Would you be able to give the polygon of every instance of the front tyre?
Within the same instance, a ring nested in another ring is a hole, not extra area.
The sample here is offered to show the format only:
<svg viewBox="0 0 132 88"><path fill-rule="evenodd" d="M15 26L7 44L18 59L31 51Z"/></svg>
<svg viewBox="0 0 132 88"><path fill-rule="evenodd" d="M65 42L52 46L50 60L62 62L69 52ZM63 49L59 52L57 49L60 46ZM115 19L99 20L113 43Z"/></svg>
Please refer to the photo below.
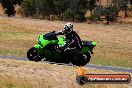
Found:
<svg viewBox="0 0 132 88"><path fill-rule="evenodd" d="M40 61L45 57L41 54L37 53L37 49L34 47L33 47L29 49L27 53L27 58L31 61L36 61L36 62Z"/></svg>
<svg viewBox="0 0 132 88"><path fill-rule="evenodd" d="M74 57L71 62L73 65L79 66L83 66L87 64L90 60L91 56L90 57L90 53L85 53L87 54L79 54Z"/></svg>

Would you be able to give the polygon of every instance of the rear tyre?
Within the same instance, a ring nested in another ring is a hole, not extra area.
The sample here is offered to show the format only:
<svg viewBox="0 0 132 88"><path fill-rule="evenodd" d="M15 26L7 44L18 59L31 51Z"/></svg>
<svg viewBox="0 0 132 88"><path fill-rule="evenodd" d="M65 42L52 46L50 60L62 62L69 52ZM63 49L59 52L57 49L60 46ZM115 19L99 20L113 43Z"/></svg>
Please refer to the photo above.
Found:
<svg viewBox="0 0 132 88"><path fill-rule="evenodd" d="M37 53L37 49L34 47L33 47L29 49L27 53L27 58L31 61L35 61L36 62L40 61L45 57L41 54Z"/></svg>
<svg viewBox="0 0 132 88"><path fill-rule="evenodd" d="M75 55L76 56L72 59L71 63L74 65L79 66L83 66L87 64L90 60L91 56L90 57L90 53L85 53L87 54L83 54Z"/></svg>

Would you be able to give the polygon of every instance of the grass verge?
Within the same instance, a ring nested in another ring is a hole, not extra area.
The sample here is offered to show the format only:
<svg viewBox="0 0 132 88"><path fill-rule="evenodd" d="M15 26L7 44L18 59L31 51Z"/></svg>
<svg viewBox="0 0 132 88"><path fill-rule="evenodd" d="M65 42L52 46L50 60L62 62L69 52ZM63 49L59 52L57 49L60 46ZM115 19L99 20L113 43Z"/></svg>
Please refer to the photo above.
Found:
<svg viewBox="0 0 132 88"><path fill-rule="evenodd" d="M76 82L76 73L77 75L76 69L77 68L69 66L71 67L65 65L61 65L49 64L40 62L36 63L37 62L23 61L10 60L5 59L7 60L0 59L0 88L130 88L132 87L132 83L128 84L87 84L83 86L79 86ZM84 68L86 69L88 74L123 74L127 74L123 72L117 72L102 70L95 69L89 68ZM132 74L130 73L126 73L129 74L132 76Z"/></svg>

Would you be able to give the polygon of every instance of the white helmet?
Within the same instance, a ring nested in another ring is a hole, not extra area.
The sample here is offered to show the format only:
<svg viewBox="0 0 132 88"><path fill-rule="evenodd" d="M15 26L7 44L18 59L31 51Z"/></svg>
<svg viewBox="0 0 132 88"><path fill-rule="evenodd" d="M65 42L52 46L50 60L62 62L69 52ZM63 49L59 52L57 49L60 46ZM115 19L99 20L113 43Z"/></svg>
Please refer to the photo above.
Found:
<svg viewBox="0 0 132 88"><path fill-rule="evenodd" d="M73 25L70 23L68 23L64 25L64 34L68 34L72 32L73 30Z"/></svg>

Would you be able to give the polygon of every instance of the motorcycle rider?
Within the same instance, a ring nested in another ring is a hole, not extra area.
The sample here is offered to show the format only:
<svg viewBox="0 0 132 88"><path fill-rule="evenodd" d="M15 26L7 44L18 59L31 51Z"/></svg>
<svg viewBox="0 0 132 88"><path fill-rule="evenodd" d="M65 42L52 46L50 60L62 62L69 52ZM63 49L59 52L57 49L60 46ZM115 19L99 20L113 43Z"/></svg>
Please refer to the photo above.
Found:
<svg viewBox="0 0 132 88"><path fill-rule="evenodd" d="M73 51L75 51L81 49L82 43L80 38L78 34L74 31L73 30L73 24L69 23L66 23L64 26L64 30L60 32L56 32L57 35L64 35L65 36L66 44L60 47L62 51L65 51L63 52L68 53L69 51L69 53Z"/></svg>

